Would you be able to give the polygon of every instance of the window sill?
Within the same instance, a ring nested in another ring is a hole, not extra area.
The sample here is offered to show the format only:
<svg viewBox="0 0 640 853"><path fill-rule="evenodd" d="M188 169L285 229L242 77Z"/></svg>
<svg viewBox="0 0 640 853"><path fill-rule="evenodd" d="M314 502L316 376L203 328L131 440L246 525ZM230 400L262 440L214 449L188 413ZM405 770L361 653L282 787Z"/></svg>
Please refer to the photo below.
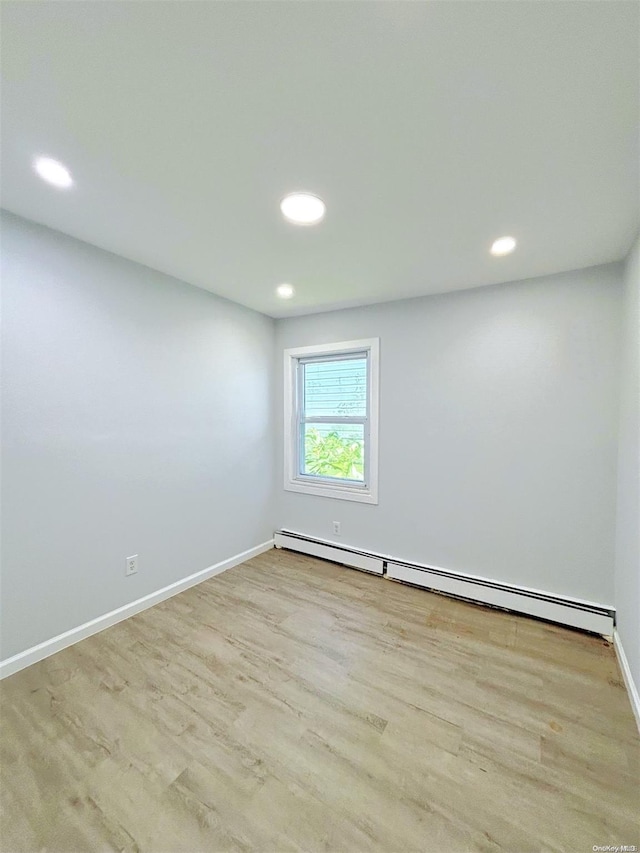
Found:
<svg viewBox="0 0 640 853"><path fill-rule="evenodd" d="M297 480L290 480L284 484L285 490L300 493L342 500L346 500L363 503L374 504L378 504L377 495L374 490L367 489L353 488L331 484L319 483L310 483Z"/></svg>

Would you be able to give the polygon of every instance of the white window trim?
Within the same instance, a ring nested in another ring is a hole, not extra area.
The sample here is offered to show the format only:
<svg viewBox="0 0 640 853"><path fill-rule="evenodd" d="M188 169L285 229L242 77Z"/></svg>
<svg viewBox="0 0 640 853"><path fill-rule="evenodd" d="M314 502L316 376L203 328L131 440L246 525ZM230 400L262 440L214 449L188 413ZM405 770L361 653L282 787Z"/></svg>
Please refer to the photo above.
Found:
<svg viewBox="0 0 640 853"><path fill-rule="evenodd" d="M373 338L327 344L285 349L284 354L284 488L289 491L372 504L378 504L378 429L379 407L379 338ZM311 482L305 481L298 475L296 442L297 438L297 390L296 373L298 359L314 356L346 354L365 351L369 352L370 365L368 373L369 433L368 482L365 487L329 482L324 483L319 480Z"/></svg>

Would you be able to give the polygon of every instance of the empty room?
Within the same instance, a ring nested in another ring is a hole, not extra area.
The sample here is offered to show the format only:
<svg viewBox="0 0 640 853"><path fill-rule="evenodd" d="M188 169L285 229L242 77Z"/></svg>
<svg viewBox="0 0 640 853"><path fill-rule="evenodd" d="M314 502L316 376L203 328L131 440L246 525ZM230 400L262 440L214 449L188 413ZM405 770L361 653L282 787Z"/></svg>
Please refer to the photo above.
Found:
<svg viewBox="0 0 640 853"><path fill-rule="evenodd" d="M0 661L0 853L288 853L542 853L632 853L640 848L640 8L639 2L326 0L134 0L1 0L2 543Z"/></svg>

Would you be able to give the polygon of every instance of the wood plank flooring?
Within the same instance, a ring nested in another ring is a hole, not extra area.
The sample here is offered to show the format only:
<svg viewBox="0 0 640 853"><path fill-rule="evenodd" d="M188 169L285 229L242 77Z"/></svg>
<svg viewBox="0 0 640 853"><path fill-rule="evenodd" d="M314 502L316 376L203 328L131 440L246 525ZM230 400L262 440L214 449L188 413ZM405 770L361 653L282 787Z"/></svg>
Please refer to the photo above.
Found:
<svg viewBox="0 0 640 853"><path fill-rule="evenodd" d="M274 851L386 851L397 853L444 851L591 851L594 845L640 845L640 741L612 648L604 640L536 621L463 603L300 555L275 549L10 677L2 683L1 788L2 817L0 843L3 853L26 851Z"/></svg>

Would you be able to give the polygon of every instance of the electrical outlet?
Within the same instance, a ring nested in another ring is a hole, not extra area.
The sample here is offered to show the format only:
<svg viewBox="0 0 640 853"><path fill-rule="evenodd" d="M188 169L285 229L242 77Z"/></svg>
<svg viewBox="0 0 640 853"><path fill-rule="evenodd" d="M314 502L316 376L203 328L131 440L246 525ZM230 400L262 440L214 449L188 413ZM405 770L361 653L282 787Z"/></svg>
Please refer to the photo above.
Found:
<svg viewBox="0 0 640 853"><path fill-rule="evenodd" d="M341 523L338 521L334 521L333 524L333 531L334 535L340 536L341 534Z"/></svg>
<svg viewBox="0 0 640 853"><path fill-rule="evenodd" d="M127 577L138 572L138 555L134 555L126 558L126 569L125 573Z"/></svg>

